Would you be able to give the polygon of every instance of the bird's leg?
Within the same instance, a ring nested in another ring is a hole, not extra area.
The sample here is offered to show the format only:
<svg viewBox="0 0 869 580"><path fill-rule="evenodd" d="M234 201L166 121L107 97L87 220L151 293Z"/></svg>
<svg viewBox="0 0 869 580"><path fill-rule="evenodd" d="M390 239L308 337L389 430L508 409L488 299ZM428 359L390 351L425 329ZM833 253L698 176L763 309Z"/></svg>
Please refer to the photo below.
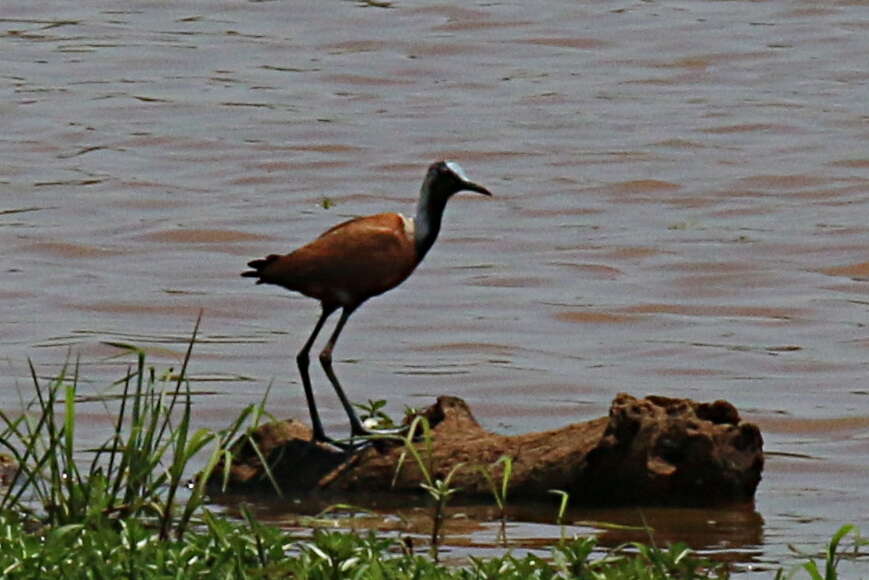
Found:
<svg viewBox="0 0 869 580"><path fill-rule="evenodd" d="M332 367L332 352L339 336L355 307L344 307L339 320L329 340L320 355L321 364L326 374L333 386L350 421L352 436L366 436L382 434L392 434L404 432L404 428L372 431L364 427L355 412L352 405L345 394Z"/></svg>
<svg viewBox="0 0 869 580"><path fill-rule="evenodd" d="M326 320L337 307L323 305L321 314L310 336L296 357L299 370L301 376L310 416L315 441L321 441L333 443L333 440L326 436L317 409L312 388L308 369L309 367L309 352L315 340Z"/></svg>
<svg viewBox="0 0 869 580"><path fill-rule="evenodd" d="M342 310L340 318L332 334L324 348L319 355L320 362L327 376L332 384L341 403L349 419L351 427L351 434L354 436L362 436L370 434L363 426L342 388L332 367L332 352L339 336L345 324L356 307L345 307Z"/></svg>

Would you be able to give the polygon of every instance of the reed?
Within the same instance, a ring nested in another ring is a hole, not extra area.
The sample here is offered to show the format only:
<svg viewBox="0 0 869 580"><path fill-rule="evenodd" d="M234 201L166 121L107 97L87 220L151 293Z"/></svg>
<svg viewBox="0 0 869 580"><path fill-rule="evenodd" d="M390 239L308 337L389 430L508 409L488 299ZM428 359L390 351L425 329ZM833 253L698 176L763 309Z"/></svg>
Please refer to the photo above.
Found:
<svg viewBox="0 0 869 580"><path fill-rule="evenodd" d="M393 481L393 485L398 477L408 455L413 458L422 476L421 488L426 491L433 500L432 528L430 540L430 554L436 563L439 557L439 548L442 541L446 507L449 500L460 489L451 486L452 479L465 464L459 463L454 465L443 479L434 477L435 472L432 434L430 424L426 417L418 414L410 424L408 429L402 438L404 445L404 449L397 463ZM417 434L421 429L422 451L416 444Z"/></svg>
<svg viewBox="0 0 869 580"><path fill-rule="evenodd" d="M513 468L513 458L507 455L503 455L491 465L486 465L478 466L478 469L486 480L498 508L500 524L499 536L502 542L506 545L507 539L506 533L507 513L507 501L510 483L512 478ZM494 477L491 472L491 468L497 467L498 465L502 465L501 472L500 482L496 482Z"/></svg>
<svg viewBox="0 0 869 580"><path fill-rule="evenodd" d="M33 401L17 417L0 410L0 446L16 460L18 469L0 498L0 513L16 512L27 515L37 525L55 528L70 525L84 525L96 528L114 525L127 518L139 519L159 530L159 537L166 540L173 531L179 539L187 530L194 516L206 500L206 482L222 458L224 465L230 465L230 445L246 420L254 414L255 405L247 407L228 428L220 432L193 427L191 394L187 370L199 327L197 319L179 373L158 376L146 363L145 353L136 347L115 343L136 355L136 363L117 384L121 386L120 403L112 434L95 449L83 453L76 441L76 399L79 389L79 361L64 365L59 375L48 384L42 384L32 363L30 367L35 394ZM188 485L189 470L192 460L207 448L211 449L199 477Z"/></svg>

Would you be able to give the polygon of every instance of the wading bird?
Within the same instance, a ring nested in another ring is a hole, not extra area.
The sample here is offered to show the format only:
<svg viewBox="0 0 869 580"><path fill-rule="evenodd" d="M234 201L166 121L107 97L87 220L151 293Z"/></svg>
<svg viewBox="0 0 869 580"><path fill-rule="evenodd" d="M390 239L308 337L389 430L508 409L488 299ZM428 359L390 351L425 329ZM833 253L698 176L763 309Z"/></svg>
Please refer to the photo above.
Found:
<svg viewBox="0 0 869 580"><path fill-rule="evenodd" d="M308 244L286 255L272 255L248 263L252 269L241 273L243 277L257 278L257 284L272 284L320 300L322 311L310 336L296 357L309 410L315 440L337 444L334 440L326 436L317 410L309 374L309 351L327 319L337 309L341 309L340 319L319 357L322 366L349 418L352 436L372 435L358 419L332 368L332 352L343 328L351 314L368 299L390 290L405 280L422 260L436 240L447 201L458 191L471 191L490 196L488 189L469 180L457 163L441 161L430 166L422 184L415 217L411 219L397 213L385 213L352 219L333 227Z"/></svg>

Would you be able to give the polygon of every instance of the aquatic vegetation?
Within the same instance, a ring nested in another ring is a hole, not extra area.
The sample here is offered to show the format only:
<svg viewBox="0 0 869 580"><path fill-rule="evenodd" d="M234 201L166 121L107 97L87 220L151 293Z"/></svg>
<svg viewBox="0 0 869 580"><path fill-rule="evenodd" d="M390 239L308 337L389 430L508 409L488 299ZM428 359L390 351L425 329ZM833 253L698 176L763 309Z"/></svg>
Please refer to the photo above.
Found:
<svg viewBox="0 0 869 580"><path fill-rule="evenodd" d="M68 364L50 384L43 384L31 368L36 398L18 415L0 411L0 447L19 464L7 487L0 489L0 577L29 579L53 576L68 578L316 578L519 579L534 578L684 580L730 577L727 566L698 556L682 543L667 546L630 542L608 550L599 546L595 537L567 537L564 526L569 494L554 490L561 500L554 521L562 527L562 538L547 551L516 556L508 549L500 556L440 564L437 559L443 541L445 509L454 492L453 477L460 468L485 470L502 523L505 519L513 460L504 456L490 466L456 466L442 478L435 477L430 429L426 419L417 415L402 438L406 455L421 471L421 487L433 498L431 545L417 549L395 532L352 532L321 529L313 518L308 529L290 531L259 522L243 503L236 519L214 513L209 509L205 477L231 462L231 444L260 421L264 403L248 406L224 431L194 428L191 416L191 392L185 375L198 329L194 329L180 372L158 373L146 364L144 352L129 345L119 345L135 355L136 362L116 385L121 389L113 432L100 447L84 450L76 443L79 364ZM818 563L816 554L802 555L808 560L797 569L777 573L781 580L808 573L811 580L836 580L842 559L865 560L867 541L853 525L837 530ZM382 415L382 402L368 402L371 416ZM193 458L203 471L190 481ZM843 541L851 536L854 549L844 550ZM500 480L492 474L501 466Z"/></svg>
<svg viewBox="0 0 869 580"><path fill-rule="evenodd" d="M795 577L798 572L803 571L807 572L811 580L836 580L840 578L838 567L843 558L866 558L867 554L865 550L869 545L869 539L862 536L859 528L851 523L840 527L835 533L827 545L823 554L823 574L814 557L807 555L810 559L787 574L782 569L776 576L776 580ZM853 535L853 549L847 553L839 548L843 541L849 535Z"/></svg>
<svg viewBox="0 0 869 580"><path fill-rule="evenodd" d="M399 539L379 537L373 533L362 535L344 532L317 530L307 539L277 528L262 525L247 517L243 522L234 522L203 511L203 525L189 532L184 539L161 540L158 532L137 519L118 520L118 525L96 528L75 524L48 529L41 534L30 533L22 521L7 514L0 517L0 570L5 578L41 578L52 574L68 578L288 578L380 578L459 579L463 580L496 578L669 579L727 578L727 572L717 571L706 561L693 558L687 549L655 550L639 555L615 552L596 560L591 558L595 545L594 538L580 538L555 547L550 559L528 554L521 558L508 554L501 558L482 559L471 558L467 566L444 566L425 556L403 550Z"/></svg>
<svg viewBox="0 0 869 580"><path fill-rule="evenodd" d="M506 544L507 501L510 483L513 471L513 458L507 455L503 455L490 466L478 466L478 470L482 473L488 483L493 497L499 510L500 528L499 536ZM502 465L500 485L495 481L490 469L498 466Z"/></svg>
<svg viewBox="0 0 869 580"><path fill-rule="evenodd" d="M420 487L428 493L434 501L430 550L432 556L437 562L441 541L446 507L449 500L459 489L451 486L451 482L456 473L463 467L462 463L455 464L443 479L434 477L435 469L433 462L434 455L432 448L433 442L430 424L426 417L418 415L411 423L407 431L402 438L404 445L404 450L397 464L393 482L397 479L408 454L413 458L423 477ZM416 444L417 431L422 430L423 451L419 449Z"/></svg>
<svg viewBox="0 0 869 580"><path fill-rule="evenodd" d="M194 516L206 501L206 481L219 464L229 465L231 444L246 421L259 416L255 405L247 406L229 427L219 432L193 427L191 419L191 393L186 373L199 325L197 321L179 372L158 374L146 365L144 352L132 346L115 344L135 354L137 362L117 384L121 385L122 393L113 431L106 441L95 449L79 450L76 439L76 399L79 383L78 364L66 365L50 385L43 385L30 365L36 397L19 416L0 411L0 446L17 462L17 470L0 497L0 512L25 514L37 525L51 529L78 525L99 528L135 517L158 529L160 538L165 539L173 532L180 539L188 529ZM188 483L189 467L194 457L209 448L209 453L199 477Z"/></svg>

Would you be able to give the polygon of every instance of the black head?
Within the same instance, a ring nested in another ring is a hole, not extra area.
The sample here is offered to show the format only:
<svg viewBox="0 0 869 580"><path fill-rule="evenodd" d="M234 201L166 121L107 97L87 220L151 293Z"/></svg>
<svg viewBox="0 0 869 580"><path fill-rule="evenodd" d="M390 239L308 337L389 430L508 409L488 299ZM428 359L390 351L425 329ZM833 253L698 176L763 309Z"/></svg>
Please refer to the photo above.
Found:
<svg viewBox="0 0 869 580"><path fill-rule="evenodd" d="M430 166L424 182L423 188L430 193L439 197L447 198L460 191L473 191L484 195L491 196L491 192L484 187L469 180L460 166L456 163L448 161L437 161Z"/></svg>

